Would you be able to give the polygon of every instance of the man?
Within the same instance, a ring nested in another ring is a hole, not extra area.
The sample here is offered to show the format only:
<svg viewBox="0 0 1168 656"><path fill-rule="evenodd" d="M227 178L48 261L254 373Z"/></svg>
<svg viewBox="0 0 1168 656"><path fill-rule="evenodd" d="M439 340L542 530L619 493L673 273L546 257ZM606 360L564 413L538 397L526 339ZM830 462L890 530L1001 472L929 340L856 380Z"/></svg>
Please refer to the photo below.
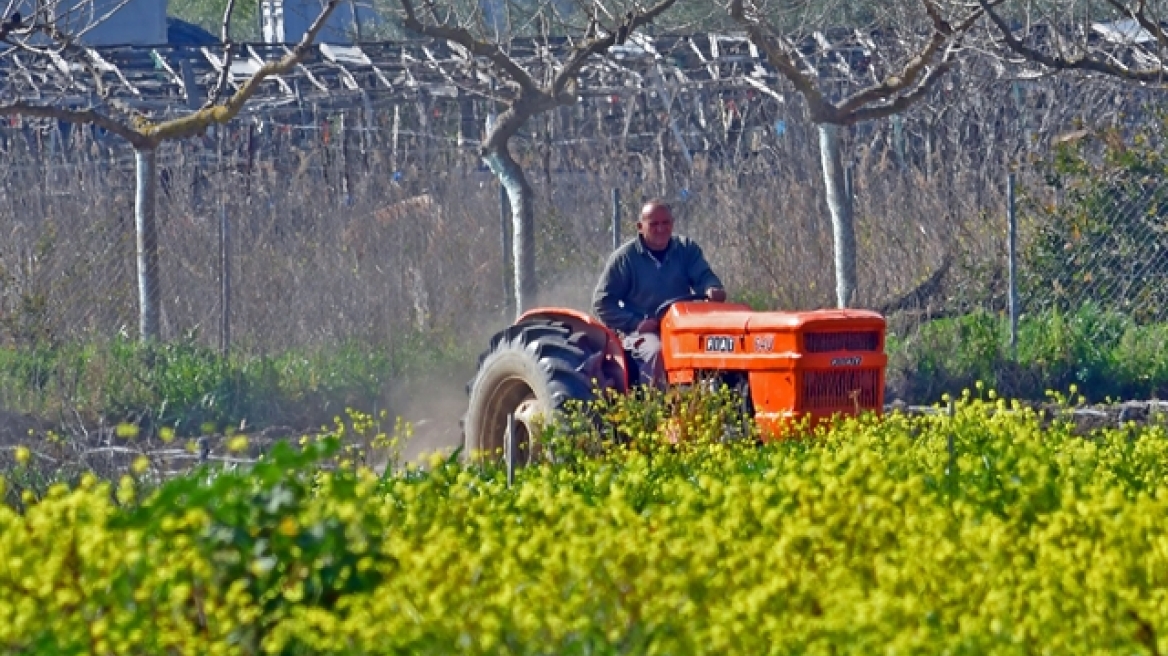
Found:
<svg viewBox="0 0 1168 656"><path fill-rule="evenodd" d="M656 198L644 204L637 226L638 236L622 246L611 255L593 295L593 311L603 323L622 336L624 349L632 354L640 369L638 383L659 387L665 384L658 319L654 314L659 306L667 300L691 294L701 294L713 301L725 301L726 293L720 280L713 272L698 245L687 238L673 236L674 219L669 204Z"/></svg>

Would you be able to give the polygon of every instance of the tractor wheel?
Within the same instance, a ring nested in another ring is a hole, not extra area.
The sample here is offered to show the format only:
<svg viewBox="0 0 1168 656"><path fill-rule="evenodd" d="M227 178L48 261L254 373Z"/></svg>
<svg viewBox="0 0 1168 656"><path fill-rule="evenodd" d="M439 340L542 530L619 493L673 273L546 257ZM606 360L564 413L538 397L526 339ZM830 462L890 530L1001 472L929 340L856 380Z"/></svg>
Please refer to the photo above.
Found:
<svg viewBox="0 0 1168 656"><path fill-rule="evenodd" d="M571 400L586 402L594 397L591 380L585 371L595 351L584 333L573 332L564 322L533 320L511 326L496 334L491 341L491 346L480 358L478 372L468 385L469 407L464 419L464 456L469 459L502 457L509 416L515 416L516 465L524 466L539 457L539 446L536 439L542 427Z"/></svg>

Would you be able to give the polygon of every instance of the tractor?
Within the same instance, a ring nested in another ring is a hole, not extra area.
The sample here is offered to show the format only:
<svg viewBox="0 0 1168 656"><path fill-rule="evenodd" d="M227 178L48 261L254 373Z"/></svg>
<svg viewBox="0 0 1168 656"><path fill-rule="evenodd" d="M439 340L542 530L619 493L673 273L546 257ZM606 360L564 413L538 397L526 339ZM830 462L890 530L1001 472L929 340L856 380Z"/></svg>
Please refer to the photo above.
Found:
<svg viewBox="0 0 1168 656"><path fill-rule="evenodd" d="M740 393L745 412L752 414L765 441L790 436L792 426L817 424L837 416L882 411L884 398L885 356L885 319L876 312L847 309L794 312L756 312L744 304L708 301L695 295L669 300L657 309L667 378L670 386L694 385L704 380L724 384ZM571 401L588 402L607 389L626 394L637 377L635 360L624 351L619 336L590 315L570 309L542 308L525 312L514 324L495 334L479 360L478 370L468 386L469 406L463 422L466 455L502 452L509 429L517 449L532 455L537 447L533 442L544 422Z"/></svg>

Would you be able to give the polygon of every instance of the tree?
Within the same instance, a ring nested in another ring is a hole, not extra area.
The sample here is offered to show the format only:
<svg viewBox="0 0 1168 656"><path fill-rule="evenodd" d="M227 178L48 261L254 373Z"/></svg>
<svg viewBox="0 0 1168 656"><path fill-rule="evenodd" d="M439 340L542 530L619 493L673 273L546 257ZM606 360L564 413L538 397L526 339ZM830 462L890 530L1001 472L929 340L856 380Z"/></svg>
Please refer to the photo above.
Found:
<svg viewBox="0 0 1168 656"><path fill-rule="evenodd" d="M1150 4L1145 0L1054 0L1040 4L1010 0L996 2L978 1L989 18L1007 51L1053 71L1074 71L1142 83L1162 84L1168 80L1168 34L1165 30L1160 2Z"/></svg>
<svg viewBox="0 0 1168 656"><path fill-rule="evenodd" d="M428 0L419 11L412 0L400 0L402 25L411 32L447 42L465 52L470 66L481 60L489 68L492 78L501 79L501 87L487 93L501 101L504 110L490 123L480 154L507 194L512 212L514 290L517 313L521 313L534 305L538 289L535 273L534 194L523 170L512 155L510 141L532 117L555 108L575 104L578 99L578 76L588 60L624 43L629 36L667 11L677 0L661 0L644 11L632 3L626 10L598 5L575 16L562 10L556 2L540 3L503 16L484 16L477 7L461 12L453 2L440 8ZM542 71L526 68L508 53L509 36L533 26L542 39L550 57ZM553 32L570 35L560 61L552 60L551 36ZM494 33L506 36L486 36L501 26L507 29Z"/></svg>
<svg viewBox="0 0 1168 656"><path fill-rule="evenodd" d="M219 25L229 0L168 0L168 14L175 17L195 24L209 30L215 30ZM260 27L258 16L260 4L258 0L238 0L232 22L236 36L248 40L260 37Z"/></svg>
<svg viewBox="0 0 1168 656"><path fill-rule="evenodd" d="M767 60L806 100L810 120L817 126L827 201L832 220L838 307L847 307L856 300L856 239L850 198L846 198L840 129L857 123L897 115L928 96L929 90L956 63L964 38L981 17L983 10L966 11L963 4L955 2L947 13L938 0L897 0L886 5L877 21L862 28L827 30L834 18L833 4L807 0L786 11L784 23L784 29L772 18L778 10L754 1L730 0L729 15L746 30L751 41L765 54Z"/></svg>
<svg viewBox="0 0 1168 656"><path fill-rule="evenodd" d="M222 22L224 61L218 80L201 108L174 118L156 118L116 98L103 80L93 51L79 45L79 38L93 25L63 27L77 14L78 0L40 0L33 15L10 14L0 26L0 41L10 46L1 56L30 55L64 72L64 77L53 97L44 97L39 89L15 89L15 82L0 91L0 116L16 115L54 119L74 124L95 125L126 141L135 150L136 172L135 216L139 297L139 336L144 342L161 339L159 258L155 208L157 183L156 150L162 143L201 135L212 125L225 125L237 116L267 78L288 73L306 57L318 33L341 0L324 0L321 12L299 43L283 59L266 62L231 94L227 94L234 48L230 30L236 0L227 0ZM85 70L92 88L79 76L73 77L73 70ZM96 20L107 19L109 12Z"/></svg>

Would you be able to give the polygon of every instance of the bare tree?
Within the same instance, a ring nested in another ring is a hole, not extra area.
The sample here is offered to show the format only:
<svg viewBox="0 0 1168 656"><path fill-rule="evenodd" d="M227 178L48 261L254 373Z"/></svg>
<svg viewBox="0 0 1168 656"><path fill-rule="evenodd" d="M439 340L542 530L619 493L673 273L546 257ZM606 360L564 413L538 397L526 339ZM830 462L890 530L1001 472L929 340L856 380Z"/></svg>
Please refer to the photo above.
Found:
<svg viewBox="0 0 1168 656"><path fill-rule="evenodd" d="M827 203L832 217L837 306L846 307L854 302L856 293L856 239L850 199L846 198L840 129L860 122L888 117L902 112L928 96L929 90L957 61L965 35L974 27L984 11L980 8L969 11L960 1L944 7L945 0L896 0L880 7L882 13L864 28L851 27L829 31L833 3L802 1L776 8L766 6L763 0L730 0L729 15L746 30L751 41L765 54L767 60L806 100L810 119L818 129Z"/></svg>
<svg viewBox="0 0 1168 656"><path fill-rule="evenodd" d="M514 290L517 313L521 313L535 304L538 288L535 272L534 194L523 170L511 153L510 141L532 117L555 108L575 104L578 99L578 76L588 60L624 43L628 36L654 20L675 4L676 0L661 0L646 10L631 4L627 11L598 4L578 12L584 18L576 24L553 1L507 17L512 24L502 35L488 36L493 26L498 29L499 19L485 20L477 8L461 13L454 3L439 7L427 0L419 10L412 0L400 0L403 26L409 31L445 41L466 52L469 67L484 62L492 78L501 80L501 86L489 94L504 104L504 110L490 123L480 154L507 193L512 213ZM549 60L543 70L528 69L508 53L508 37L522 31L533 31L549 43L552 31L567 35L569 46L558 61L552 59L552 49L547 47Z"/></svg>
<svg viewBox="0 0 1168 656"><path fill-rule="evenodd" d="M1053 71L1076 71L1143 83L1162 84L1168 80L1168 33L1164 28L1166 16L1163 3L1140 0L1056 0L1040 4L1027 1L1011 0L996 3L979 0L1006 49L1014 55Z"/></svg>
<svg viewBox="0 0 1168 656"><path fill-rule="evenodd" d="M0 27L0 41L7 47L0 51L0 57L27 57L63 75L53 94L46 97L42 87L21 88L14 83L0 87L0 116L16 115L54 119L74 124L95 125L127 142L134 149L137 175L135 205L139 299L139 334L142 341L161 339L161 293L156 214L157 165L156 150L163 142L183 139L203 134L210 126L226 124L237 116L267 78L289 73L306 57L318 33L341 0L323 0L321 12L298 44L282 59L266 62L231 94L226 94L230 79L234 47L229 30L236 0L227 1L222 23L224 57L219 78L202 107L179 117L157 118L117 98L99 73L104 63L94 51L81 45L84 34L128 3L124 0L103 13L89 12L93 19L78 25L78 16L86 16L84 4L95 0L36 0L34 12L24 17L10 3L9 12Z"/></svg>

